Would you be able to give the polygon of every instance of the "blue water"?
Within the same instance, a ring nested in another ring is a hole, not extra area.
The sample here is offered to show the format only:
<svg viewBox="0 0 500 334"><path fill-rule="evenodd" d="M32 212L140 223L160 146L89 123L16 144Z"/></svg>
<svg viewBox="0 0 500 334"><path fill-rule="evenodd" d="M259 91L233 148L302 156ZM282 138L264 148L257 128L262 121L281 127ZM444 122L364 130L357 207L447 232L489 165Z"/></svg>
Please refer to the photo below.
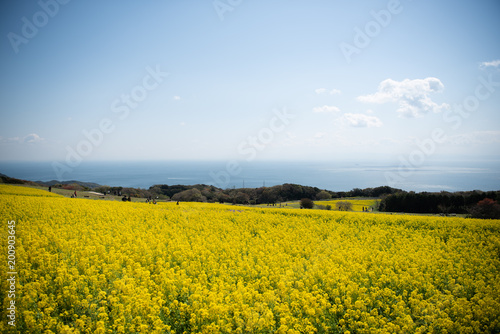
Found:
<svg viewBox="0 0 500 334"><path fill-rule="evenodd" d="M0 162L0 172L11 177L34 181L67 180L75 180L98 183L103 185L142 188L148 188L154 184L183 185L202 184L213 185L222 188L230 188L271 186L286 183L292 183L311 186L336 191L346 191L355 188L365 188L386 185L410 191L433 191L500 190L500 162L494 161L437 162L417 168L403 168L396 163L348 161L332 162L240 162L235 165L228 165L226 161L216 162L167 162L84 162L58 175L50 162Z"/></svg>

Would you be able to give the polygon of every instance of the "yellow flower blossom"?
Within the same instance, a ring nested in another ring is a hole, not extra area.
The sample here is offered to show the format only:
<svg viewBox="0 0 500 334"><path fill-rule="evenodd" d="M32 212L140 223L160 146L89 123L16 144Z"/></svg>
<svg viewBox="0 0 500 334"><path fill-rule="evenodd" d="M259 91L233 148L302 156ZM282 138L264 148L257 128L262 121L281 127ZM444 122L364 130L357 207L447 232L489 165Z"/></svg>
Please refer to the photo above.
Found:
<svg viewBox="0 0 500 334"><path fill-rule="evenodd" d="M3 221L16 220L16 262L17 278L16 305L19 317L14 333L123 333L134 332L157 333L319 333L323 332L342 333L459 333L500 332L500 257L500 221L440 217L375 215L358 212L314 211L234 207L225 205L204 203L160 203L154 206L142 204L66 198L37 189L0 185L0 215ZM5 320L9 298L4 298L0 316ZM1 271L2 291L7 291L7 273ZM1 321L0 332L7 332L7 323ZM5 251L0 255L2 263L8 263Z"/></svg>

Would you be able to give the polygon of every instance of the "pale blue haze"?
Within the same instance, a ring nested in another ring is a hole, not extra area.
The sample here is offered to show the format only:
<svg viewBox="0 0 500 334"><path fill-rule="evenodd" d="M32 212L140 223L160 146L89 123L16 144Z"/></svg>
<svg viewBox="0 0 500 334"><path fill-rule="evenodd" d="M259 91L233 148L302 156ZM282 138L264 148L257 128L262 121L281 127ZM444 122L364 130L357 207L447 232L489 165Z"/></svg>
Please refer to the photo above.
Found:
<svg viewBox="0 0 500 334"><path fill-rule="evenodd" d="M234 160L250 164L260 161L301 161L305 163L327 161L331 164L350 161L369 161L386 166L399 166L406 160L422 170L432 168L436 161L467 162L494 164L500 160L500 3L496 1L407 0L395 1L284 1L104 1L8 0L0 4L0 69L0 161L59 161L59 174L55 169L51 178L68 179L90 161L223 161L220 171L225 171L225 162ZM155 88L144 90L148 95L121 119L116 106L125 106L121 98L144 86L144 81ZM37 15L39 20L46 16L34 37L22 37L26 19L32 24ZM285 110L294 116L288 122L271 125L276 110ZM356 45L357 29L372 35L366 45ZM101 131L89 148L82 143L89 140L83 132ZM461 115L455 107L466 102L480 102ZM366 178L364 182L341 186L345 189L375 185ZM341 45L355 46L358 52L346 57ZM385 22L375 20L391 8L397 8ZM434 141L432 132L440 128L444 135L440 142ZM80 148L88 150L77 159L67 156ZM224 3L232 9L221 13L213 4ZM12 43L12 33L25 39L26 43ZM429 179L414 184L441 184L426 174ZM150 74L158 69L163 75L155 82ZM393 82L386 91L378 91L382 82ZM433 144L423 149L416 144L433 139ZM99 125L104 120L110 120L107 134ZM404 185L410 181L398 174L397 183ZM378 31L368 31L364 28L378 25ZM249 137L261 139L254 147ZM442 184L459 190L460 185ZM388 183L387 177L382 177L379 182Z"/></svg>

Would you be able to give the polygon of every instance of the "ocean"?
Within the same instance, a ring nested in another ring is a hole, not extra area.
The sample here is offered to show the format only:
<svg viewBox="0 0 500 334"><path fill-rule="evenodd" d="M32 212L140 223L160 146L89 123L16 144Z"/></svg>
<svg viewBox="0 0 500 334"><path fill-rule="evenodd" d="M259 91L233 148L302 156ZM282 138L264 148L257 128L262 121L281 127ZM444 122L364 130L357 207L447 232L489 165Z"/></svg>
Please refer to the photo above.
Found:
<svg viewBox="0 0 500 334"><path fill-rule="evenodd" d="M437 191L500 190L500 161L484 161L436 162L416 168L383 162L357 161L322 162L240 162L212 161L208 162L196 161L180 161L92 162L88 161L71 168L66 166L64 173L57 173L51 162L0 162L0 173L16 178L34 181L44 181L57 180L61 181L74 180L97 183L103 185L142 188L146 189L155 184L182 185L204 184L213 185L222 188L231 188L271 186L286 183L292 183L316 187L336 191L346 191L356 188L367 188L387 185L409 191Z"/></svg>

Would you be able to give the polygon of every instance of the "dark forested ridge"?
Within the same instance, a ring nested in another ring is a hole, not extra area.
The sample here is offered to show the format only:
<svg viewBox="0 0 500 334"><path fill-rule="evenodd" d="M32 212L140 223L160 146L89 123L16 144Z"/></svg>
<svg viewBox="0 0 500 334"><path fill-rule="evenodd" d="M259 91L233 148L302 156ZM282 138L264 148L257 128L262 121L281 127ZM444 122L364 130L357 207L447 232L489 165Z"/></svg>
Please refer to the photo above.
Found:
<svg viewBox="0 0 500 334"><path fill-rule="evenodd" d="M270 187L222 189L207 185L181 186L156 185L147 190L155 195L178 201L193 201L226 202L237 204L273 204L281 202L303 200L301 199L322 200L350 197L360 197L381 198L379 211L386 212L394 212L444 214L469 214L473 217L482 218L500 218L500 191L492 191L484 192L480 190L459 192L440 192L436 193L424 192L420 193L410 192L385 186L362 189L358 188L345 192L338 192L320 189L316 187L305 186L294 184L285 184Z"/></svg>
<svg viewBox="0 0 500 334"><path fill-rule="evenodd" d="M475 190L476 191L458 192L451 193L447 192L432 193L426 192L419 193L411 192L399 192L383 197L379 207L379 211L392 212L425 213L457 213L461 214L470 213L479 202L487 198L498 202L500 199L500 191L490 191L486 192Z"/></svg>
<svg viewBox="0 0 500 334"><path fill-rule="evenodd" d="M344 192L345 191L338 192L326 190L315 187L305 186L294 184L285 184L269 187L221 189L213 186L205 185L184 186L180 185L169 186L167 185L156 185L149 188L149 191L156 195L167 196L174 200L183 200L195 198L202 201L223 202L227 202L239 204L272 204L282 202L299 200L306 198L313 200L319 200L348 197L379 197L399 192L401 189L396 189L386 186L362 189L356 188L350 191Z"/></svg>

